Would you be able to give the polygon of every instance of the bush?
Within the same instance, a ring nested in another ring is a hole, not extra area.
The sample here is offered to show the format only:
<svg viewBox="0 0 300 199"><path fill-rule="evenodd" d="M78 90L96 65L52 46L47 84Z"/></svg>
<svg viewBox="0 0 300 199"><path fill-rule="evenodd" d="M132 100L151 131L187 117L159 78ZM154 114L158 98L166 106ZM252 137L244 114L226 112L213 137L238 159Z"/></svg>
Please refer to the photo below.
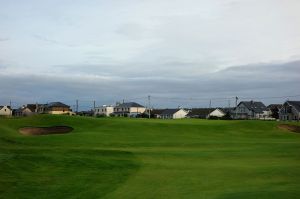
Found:
<svg viewBox="0 0 300 199"><path fill-rule="evenodd" d="M97 114L96 117L99 118L108 117L104 114Z"/></svg>

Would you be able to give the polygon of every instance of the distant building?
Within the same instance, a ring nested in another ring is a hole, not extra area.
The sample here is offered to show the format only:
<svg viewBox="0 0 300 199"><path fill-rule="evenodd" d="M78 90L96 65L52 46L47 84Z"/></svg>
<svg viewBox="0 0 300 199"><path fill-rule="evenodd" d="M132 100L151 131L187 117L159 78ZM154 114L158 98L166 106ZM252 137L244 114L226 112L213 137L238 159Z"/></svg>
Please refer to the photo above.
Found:
<svg viewBox="0 0 300 199"><path fill-rule="evenodd" d="M265 112L267 111L266 107L262 102L250 101L241 101L235 109L233 113L233 118L236 119L260 119L266 117L267 113Z"/></svg>
<svg viewBox="0 0 300 199"><path fill-rule="evenodd" d="M63 103L59 102L50 102L52 103L45 104L38 107L38 111L39 113L54 114L73 114L72 111L69 106Z"/></svg>
<svg viewBox="0 0 300 199"><path fill-rule="evenodd" d="M12 116L12 110L10 106L3 105L5 106L0 106L0 116Z"/></svg>
<svg viewBox="0 0 300 199"><path fill-rule="evenodd" d="M151 117L154 118L161 118L161 114L167 109L152 109L151 112Z"/></svg>
<svg viewBox="0 0 300 199"><path fill-rule="evenodd" d="M114 107L112 106L108 106L104 105L100 107L96 107L94 111L94 116L101 116L99 115L107 116L111 116L109 115L113 114L114 110Z"/></svg>
<svg viewBox="0 0 300 199"><path fill-rule="evenodd" d="M285 120L289 121L296 120L294 121L299 121L300 119L300 101L286 101L282 106L280 110L279 111L279 119L285 121Z"/></svg>
<svg viewBox="0 0 300 199"><path fill-rule="evenodd" d="M38 113L38 107L43 105L41 104L29 104L25 105L19 109L17 113L22 114L20 115L18 116L30 116Z"/></svg>
<svg viewBox="0 0 300 199"><path fill-rule="evenodd" d="M211 108L192 108L187 115L188 118L195 118L206 119L211 111L213 111L213 109Z"/></svg>
<svg viewBox="0 0 300 199"><path fill-rule="evenodd" d="M128 103L123 103L118 105L115 107L114 108L114 115L124 117L135 117L140 114L143 114L146 110L147 109L143 106L137 103L133 102L126 102Z"/></svg>
<svg viewBox="0 0 300 199"><path fill-rule="evenodd" d="M188 113L188 111L178 108L180 109L167 109L163 111L160 115L160 118L165 119L177 119L186 118L186 117Z"/></svg>

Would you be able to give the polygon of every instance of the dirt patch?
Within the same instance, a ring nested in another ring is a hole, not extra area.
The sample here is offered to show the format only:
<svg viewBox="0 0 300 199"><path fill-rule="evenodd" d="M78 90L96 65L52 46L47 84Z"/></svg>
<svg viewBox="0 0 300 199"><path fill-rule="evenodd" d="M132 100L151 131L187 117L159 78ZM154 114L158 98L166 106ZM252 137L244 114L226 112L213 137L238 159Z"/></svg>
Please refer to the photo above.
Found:
<svg viewBox="0 0 300 199"><path fill-rule="evenodd" d="M285 124L281 124L277 126L279 127L278 128L291 131L293 132L300 133L300 126L294 125Z"/></svg>
<svg viewBox="0 0 300 199"><path fill-rule="evenodd" d="M41 135L58 134L63 134L71 132L73 129L72 127L64 126L54 126L50 127L26 127L19 129L19 132L24 135Z"/></svg>

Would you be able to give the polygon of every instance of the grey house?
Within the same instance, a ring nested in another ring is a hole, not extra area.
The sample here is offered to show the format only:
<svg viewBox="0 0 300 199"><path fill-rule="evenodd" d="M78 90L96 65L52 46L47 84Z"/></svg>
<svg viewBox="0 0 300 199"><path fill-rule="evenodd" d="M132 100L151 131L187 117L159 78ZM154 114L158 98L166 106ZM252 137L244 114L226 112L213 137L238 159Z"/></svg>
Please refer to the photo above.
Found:
<svg viewBox="0 0 300 199"><path fill-rule="evenodd" d="M267 110L265 105L261 102L251 101L241 101L233 111L232 115L234 119L258 119L263 118L267 115L266 110Z"/></svg>
<svg viewBox="0 0 300 199"><path fill-rule="evenodd" d="M300 101L286 101L282 106L280 110L279 111L279 118L280 120L284 120L293 121L291 120L299 121L300 119Z"/></svg>

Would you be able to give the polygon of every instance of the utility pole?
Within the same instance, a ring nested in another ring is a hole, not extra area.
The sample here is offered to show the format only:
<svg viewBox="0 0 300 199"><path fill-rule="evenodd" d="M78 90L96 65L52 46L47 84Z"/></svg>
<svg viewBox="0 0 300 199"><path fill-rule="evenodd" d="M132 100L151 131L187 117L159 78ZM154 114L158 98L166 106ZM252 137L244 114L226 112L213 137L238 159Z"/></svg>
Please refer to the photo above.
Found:
<svg viewBox="0 0 300 199"><path fill-rule="evenodd" d="M150 120L151 116L151 109L150 111L151 107L150 109L151 103L151 98L149 94L148 99L148 116Z"/></svg>
<svg viewBox="0 0 300 199"><path fill-rule="evenodd" d="M207 118L211 117L210 116L211 110L211 100L210 98L209 107L209 112Z"/></svg>
<svg viewBox="0 0 300 199"><path fill-rule="evenodd" d="M96 101L94 99L93 104L93 109L95 110L96 105Z"/></svg>
<svg viewBox="0 0 300 199"><path fill-rule="evenodd" d="M228 101L228 108L230 108L231 104L230 99Z"/></svg>
<svg viewBox="0 0 300 199"><path fill-rule="evenodd" d="M12 101L10 99L9 105L10 103L10 107L12 110Z"/></svg>
<svg viewBox="0 0 300 199"><path fill-rule="evenodd" d="M238 97L236 95L235 108L236 106L235 111L235 119L237 119L237 107Z"/></svg>
<svg viewBox="0 0 300 199"><path fill-rule="evenodd" d="M78 113L78 106L79 102L80 101L76 100L76 113Z"/></svg>

